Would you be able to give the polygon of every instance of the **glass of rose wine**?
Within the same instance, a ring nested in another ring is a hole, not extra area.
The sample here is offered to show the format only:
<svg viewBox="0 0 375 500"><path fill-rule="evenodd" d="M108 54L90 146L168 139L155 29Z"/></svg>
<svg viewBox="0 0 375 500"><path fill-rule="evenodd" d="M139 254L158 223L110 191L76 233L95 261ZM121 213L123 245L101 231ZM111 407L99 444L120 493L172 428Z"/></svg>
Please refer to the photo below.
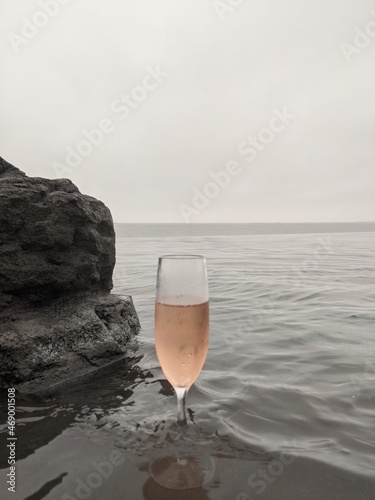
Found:
<svg viewBox="0 0 375 500"><path fill-rule="evenodd" d="M150 467L151 476L162 486L173 489L186 489L202 486L212 477L214 464L212 458L196 451L186 439L187 423L185 409L186 396L189 389L198 377L204 364L207 355L209 339L209 297L206 264L205 257L198 255L166 255L159 258L157 277L155 309L155 344L157 356L164 374L174 389L177 397L177 421L183 446L176 447L174 454L155 461Z"/></svg>

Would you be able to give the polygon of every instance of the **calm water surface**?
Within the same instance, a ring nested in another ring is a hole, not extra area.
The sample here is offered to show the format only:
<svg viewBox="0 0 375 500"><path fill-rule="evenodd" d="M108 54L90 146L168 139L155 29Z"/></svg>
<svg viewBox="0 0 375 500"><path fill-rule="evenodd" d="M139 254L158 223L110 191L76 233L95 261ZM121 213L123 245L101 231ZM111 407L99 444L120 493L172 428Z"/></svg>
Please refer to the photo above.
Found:
<svg viewBox="0 0 375 500"><path fill-rule="evenodd" d="M128 358L96 373L41 395L18 396L18 492L3 498L35 499L182 499L247 500L252 498L273 499L375 499L375 287L375 232L350 233L270 234L165 237L161 236L117 238L117 263L115 271L115 294L132 294L143 328L130 350ZM180 493L160 489L149 477L146 466L173 434L176 411L175 395L159 369L153 345L153 307L157 259L162 253L202 253L207 257L210 292L211 335L208 357L200 377L189 393L187 404L192 435L215 457L216 474L206 488ZM5 480L6 463L2 457L1 481Z"/></svg>

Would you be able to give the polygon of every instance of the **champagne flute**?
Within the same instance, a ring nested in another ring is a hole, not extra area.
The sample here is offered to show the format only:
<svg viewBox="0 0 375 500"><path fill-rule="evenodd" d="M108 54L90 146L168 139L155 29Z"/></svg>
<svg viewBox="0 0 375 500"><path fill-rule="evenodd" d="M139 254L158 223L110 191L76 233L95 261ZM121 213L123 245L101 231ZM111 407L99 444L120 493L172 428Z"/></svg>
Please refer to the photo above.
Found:
<svg viewBox="0 0 375 500"><path fill-rule="evenodd" d="M179 438L183 439L183 430L187 428L185 405L187 392L199 375L207 356L209 337L209 296L205 257L198 255L166 255L159 258L157 278L155 313L155 342L156 352L164 375L174 388L177 396L177 421L181 432ZM163 462L157 461L150 465L150 474L162 486L175 489L185 489L200 486L207 482L213 474L213 458L201 455L195 456L191 449L176 453L173 457L164 457Z"/></svg>

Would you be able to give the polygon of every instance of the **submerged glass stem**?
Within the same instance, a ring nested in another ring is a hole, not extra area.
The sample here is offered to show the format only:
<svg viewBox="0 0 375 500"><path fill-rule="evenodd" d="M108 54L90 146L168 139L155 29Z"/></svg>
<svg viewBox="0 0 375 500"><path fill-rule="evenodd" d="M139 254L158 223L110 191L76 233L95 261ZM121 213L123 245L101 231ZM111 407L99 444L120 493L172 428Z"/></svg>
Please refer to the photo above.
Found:
<svg viewBox="0 0 375 500"><path fill-rule="evenodd" d="M177 405L178 409L177 420L180 427L183 428L187 427L186 412L186 398L187 390L186 388L178 387L180 388L175 388L175 390L177 397Z"/></svg>

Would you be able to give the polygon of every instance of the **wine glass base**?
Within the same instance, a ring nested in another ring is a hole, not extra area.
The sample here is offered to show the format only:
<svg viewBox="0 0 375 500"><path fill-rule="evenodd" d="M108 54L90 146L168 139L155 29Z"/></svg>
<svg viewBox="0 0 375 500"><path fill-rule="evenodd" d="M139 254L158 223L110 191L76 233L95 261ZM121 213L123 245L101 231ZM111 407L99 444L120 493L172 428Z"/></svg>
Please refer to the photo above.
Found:
<svg viewBox="0 0 375 500"><path fill-rule="evenodd" d="M152 478L160 485L169 489L182 490L201 487L208 483L214 475L215 471L215 462L213 457L204 454L194 455L195 456L185 455L179 456L173 455L157 458L150 463L149 470Z"/></svg>

